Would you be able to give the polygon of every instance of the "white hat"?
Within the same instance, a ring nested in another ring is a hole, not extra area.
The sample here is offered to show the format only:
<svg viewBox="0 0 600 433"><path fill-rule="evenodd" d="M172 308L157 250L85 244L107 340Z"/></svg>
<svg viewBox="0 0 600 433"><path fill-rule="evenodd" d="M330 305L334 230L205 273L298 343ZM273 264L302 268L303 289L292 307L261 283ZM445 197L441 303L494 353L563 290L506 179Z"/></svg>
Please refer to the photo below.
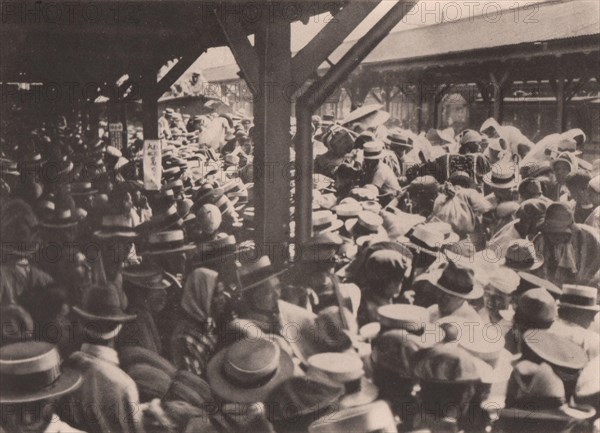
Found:
<svg viewBox="0 0 600 433"><path fill-rule="evenodd" d="M597 193L600 193L600 176L596 176L589 181L589 187Z"/></svg>
<svg viewBox="0 0 600 433"><path fill-rule="evenodd" d="M333 414L329 414L311 424L308 429L309 433L337 433L360 432L369 432L380 431L388 433L396 433L397 429L393 414L388 404L381 399L370 404L338 411Z"/></svg>

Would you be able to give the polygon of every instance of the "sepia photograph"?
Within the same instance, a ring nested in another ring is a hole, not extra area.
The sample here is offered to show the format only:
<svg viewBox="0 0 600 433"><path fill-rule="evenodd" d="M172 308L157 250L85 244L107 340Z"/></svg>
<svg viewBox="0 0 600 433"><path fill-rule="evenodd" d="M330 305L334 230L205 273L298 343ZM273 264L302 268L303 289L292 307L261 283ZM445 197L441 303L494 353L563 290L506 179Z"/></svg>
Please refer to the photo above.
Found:
<svg viewBox="0 0 600 433"><path fill-rule="evenodd" d="M600 0L0 0L0 433L600 433Z"/></svg>

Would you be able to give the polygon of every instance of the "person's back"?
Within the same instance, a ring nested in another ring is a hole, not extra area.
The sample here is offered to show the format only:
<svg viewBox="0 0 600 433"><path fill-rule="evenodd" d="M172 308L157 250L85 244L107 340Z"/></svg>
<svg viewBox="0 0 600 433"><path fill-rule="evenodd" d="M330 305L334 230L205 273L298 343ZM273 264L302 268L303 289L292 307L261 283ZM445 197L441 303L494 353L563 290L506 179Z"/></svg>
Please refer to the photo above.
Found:
<svg viewBox="0 0 600 433"><path fill-rule="evenodd" d="M70 356L68 363L82 374L82 386L72 395L73 403L73 419L76 426L90 433L95 432L133 432L142 431L141 414L139 406L139 397L135 382L119 366L117 351L109 347L90 344L84 344L81 349Z"/></svg>

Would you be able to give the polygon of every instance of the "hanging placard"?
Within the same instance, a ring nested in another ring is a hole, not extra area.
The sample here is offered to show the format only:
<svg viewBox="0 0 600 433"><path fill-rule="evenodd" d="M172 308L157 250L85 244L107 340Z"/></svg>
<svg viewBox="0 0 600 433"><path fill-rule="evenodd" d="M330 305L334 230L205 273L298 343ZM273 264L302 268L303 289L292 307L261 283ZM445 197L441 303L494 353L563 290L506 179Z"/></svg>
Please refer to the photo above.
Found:
<svg viewBox="0 0 600 433"><path fill-rule="evenodd" d="M162 146L160 140L144 140L143 155L144 188L147 190L161 190L162 166Z"/></svg>
<svg viewBox="0 0 600 433"><path fill-rule="evenodd" d="M109 135L111 146L112 146L120 150L124 149L123 148L123 124L119 122L117 123L109 123Z"/></svg>

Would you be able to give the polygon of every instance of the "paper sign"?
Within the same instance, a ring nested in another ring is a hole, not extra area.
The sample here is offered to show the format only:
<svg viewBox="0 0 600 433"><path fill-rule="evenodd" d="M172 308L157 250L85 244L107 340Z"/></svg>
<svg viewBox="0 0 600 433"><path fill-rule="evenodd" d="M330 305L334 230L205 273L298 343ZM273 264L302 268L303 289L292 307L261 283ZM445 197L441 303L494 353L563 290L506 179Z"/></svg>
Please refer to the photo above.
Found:
<svg viewBox="0 0 600 433"><path fill-rule="evenodd" d="M162 167L162 146L160 140L144 140L143 153L144 188L147 190L153 190L157 191L161 189Z"/></svg>
<svg viewBox="0 0 600 433"><path fill-rule="evenodd" d="M119 122L120 123L109 123L109 131L110 145L122 151L123 147L123 124Z"/></svg>

